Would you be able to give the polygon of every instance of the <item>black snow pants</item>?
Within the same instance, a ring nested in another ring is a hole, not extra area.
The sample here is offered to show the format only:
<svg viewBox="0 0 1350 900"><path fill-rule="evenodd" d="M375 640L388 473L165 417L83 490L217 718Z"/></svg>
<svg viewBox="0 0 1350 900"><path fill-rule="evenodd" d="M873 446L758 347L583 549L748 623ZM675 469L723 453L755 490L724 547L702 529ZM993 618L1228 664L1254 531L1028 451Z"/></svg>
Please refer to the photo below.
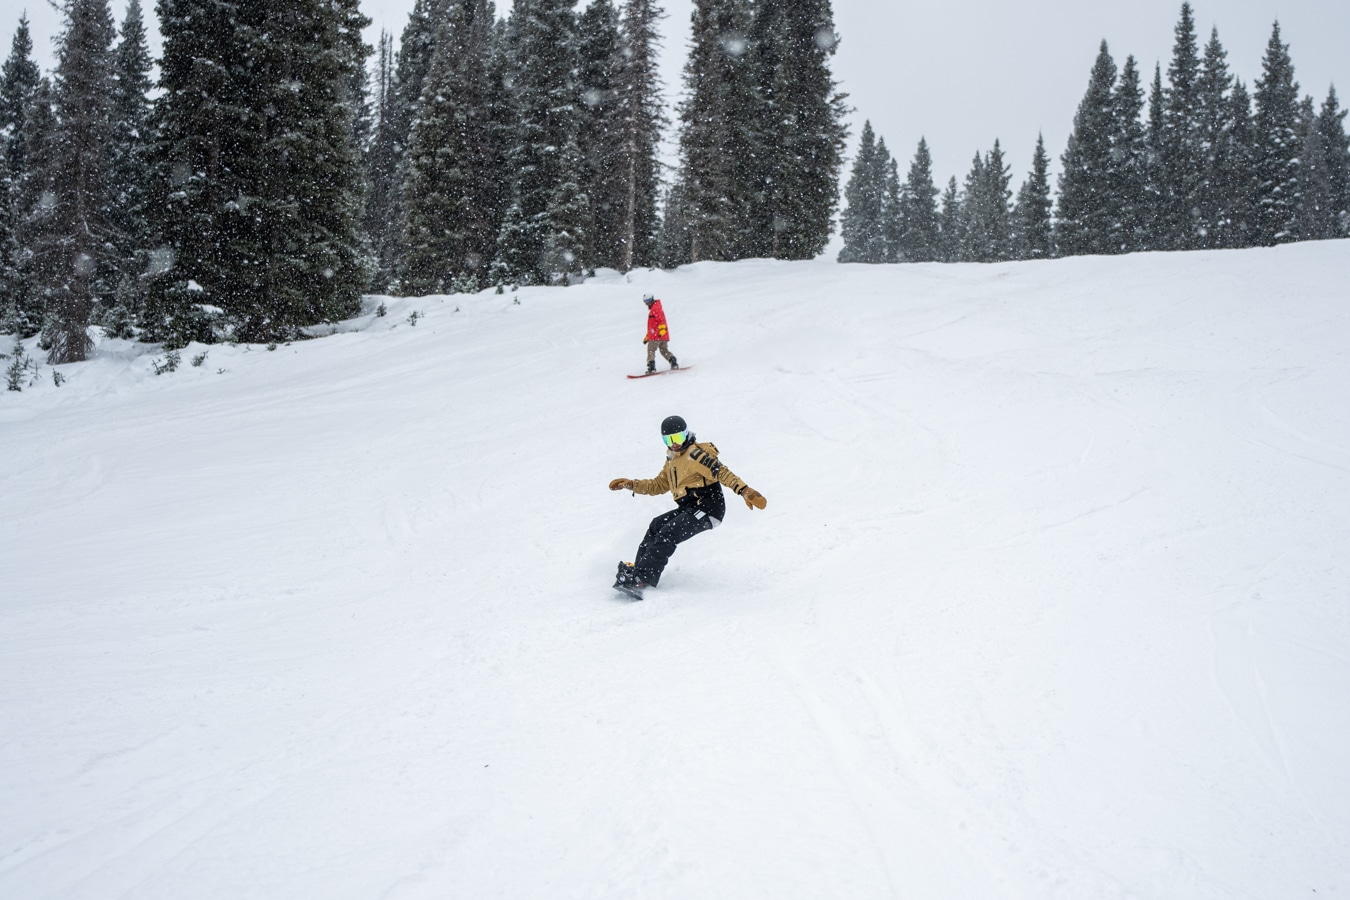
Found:
<svg viewBox="0 0 1350 900"><path fill-rule="evenodd" d="M645 585L656 585L677 545L700 533L711 529L721 523L701 509L691 508L678 508L653 519L639 547L634 564L635 574Z"/></svg>

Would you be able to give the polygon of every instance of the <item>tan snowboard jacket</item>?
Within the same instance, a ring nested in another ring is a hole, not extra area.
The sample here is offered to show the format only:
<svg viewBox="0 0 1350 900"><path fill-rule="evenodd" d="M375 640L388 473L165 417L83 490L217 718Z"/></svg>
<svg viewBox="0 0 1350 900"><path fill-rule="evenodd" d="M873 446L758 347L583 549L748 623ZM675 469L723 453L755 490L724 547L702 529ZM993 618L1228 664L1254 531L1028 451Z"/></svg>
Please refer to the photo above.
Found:
<svg viewBox="0 0 1350 900"><path fill-rule="evenodd" d="M659 474L655 478L634 480L632 490L637 494L658 495L670 492L678 503L691 491L697 496L701 489L717 483L723 485L739 496L748 487L740 478L719 461L717 448L710 442L696 442L682 452L667 450L667 461ZM722 517L709 509L710 514Z"/></svg>

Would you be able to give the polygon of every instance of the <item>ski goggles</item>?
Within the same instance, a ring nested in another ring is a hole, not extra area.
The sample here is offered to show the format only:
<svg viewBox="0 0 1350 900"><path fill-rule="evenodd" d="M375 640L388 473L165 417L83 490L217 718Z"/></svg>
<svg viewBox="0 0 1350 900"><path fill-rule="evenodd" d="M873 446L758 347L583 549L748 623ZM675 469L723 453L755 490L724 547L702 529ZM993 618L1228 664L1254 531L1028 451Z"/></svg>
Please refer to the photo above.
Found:
<svg viewBox="0 0 1350 900"><path fill-rule="evenodd" d="M667 448L673 448L681 446L685 443L688 438L688 431L682 431L675 434L661 436Z"/></svg>

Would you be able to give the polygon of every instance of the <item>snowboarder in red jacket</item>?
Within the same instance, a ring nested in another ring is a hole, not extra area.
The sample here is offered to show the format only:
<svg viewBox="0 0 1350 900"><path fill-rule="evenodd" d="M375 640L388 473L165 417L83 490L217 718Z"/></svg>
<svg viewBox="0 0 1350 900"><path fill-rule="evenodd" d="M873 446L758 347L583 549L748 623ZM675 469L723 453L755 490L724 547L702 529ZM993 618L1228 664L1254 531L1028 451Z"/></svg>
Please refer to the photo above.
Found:
<svg viewBox="0 0 1350 900"><path fill-rule="evenodd" d="M643 299L649 310L647 330L644 340L647 350L647 374L653 374L655 370L655 355L658 350L669 363L672 370L679 368L676 357L668 350L669 331L661 301L648 292Z"/></svg>

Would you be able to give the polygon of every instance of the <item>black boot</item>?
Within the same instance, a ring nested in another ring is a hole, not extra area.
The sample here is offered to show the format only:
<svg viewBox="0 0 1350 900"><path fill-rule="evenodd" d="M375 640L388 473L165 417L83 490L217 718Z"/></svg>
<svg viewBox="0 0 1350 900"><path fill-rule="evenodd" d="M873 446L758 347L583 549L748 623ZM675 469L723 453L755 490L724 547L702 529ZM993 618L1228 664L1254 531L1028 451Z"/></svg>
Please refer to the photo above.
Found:
<svg viewBox="0 0 1350 900"><path fill-rule="evenodd" d="M654 360L648 362L646 370L647 374L655 374L655 364Z"/></svg>
<svg viewBox="0 0 1350 900"><path fill-rule="evenodd" d="M646 586L637 576L632 563L619 562L614 589L626 594L633 599L639 601L643 599L643 590Z"/></svg>
<svg viewBox="0 0 1350 900"><path fill-rule="evenodd" d="M669 361L671 370L675 370L679 368L678 363L676 358L672 356Z"/></svg>

